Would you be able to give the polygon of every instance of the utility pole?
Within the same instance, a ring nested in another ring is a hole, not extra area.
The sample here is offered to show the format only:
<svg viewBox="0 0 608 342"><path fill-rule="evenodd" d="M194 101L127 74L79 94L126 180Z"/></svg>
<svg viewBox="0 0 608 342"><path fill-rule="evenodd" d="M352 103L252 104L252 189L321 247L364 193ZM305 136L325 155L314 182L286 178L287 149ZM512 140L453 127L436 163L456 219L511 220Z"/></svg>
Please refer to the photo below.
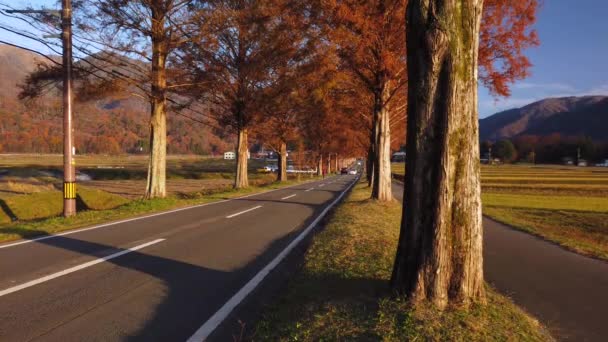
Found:
<svg viewBox="0 0 608 342"><path fill-rule="evenodd" d="M64 137L64 217L72 216L76 214L76 182L73 156L74 150L73 131L72 108L72 25L72 11L71 0L62 0L61 22L62 32L63 58L63 111L64 121L63 125Z"/></svg>
<svg viewBox="0 0 608 342"><path fill-rule="evenodd" d="M7 10L6 13L33 14L50 14L60 16L61 20L61 34L63 53L62 65L63 67L63 114L64 120L63 125L64 147L63 151L64 155L64 182L63 186L64 208L63 213L65 218L76 214L76 183L74 163L73 158L74 148L73 131L72 108L72 11L71 0L62 0L62 11L50 10ZM48 37L57 37L53 35Z"/></svg>

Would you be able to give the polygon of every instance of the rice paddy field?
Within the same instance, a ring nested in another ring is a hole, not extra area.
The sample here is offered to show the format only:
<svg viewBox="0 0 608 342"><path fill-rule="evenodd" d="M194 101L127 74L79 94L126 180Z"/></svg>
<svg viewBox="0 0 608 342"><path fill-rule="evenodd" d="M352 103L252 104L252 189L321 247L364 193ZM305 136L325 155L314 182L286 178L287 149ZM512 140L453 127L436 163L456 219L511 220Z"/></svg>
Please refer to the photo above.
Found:
<svg viewBox="0 0 608 342"><path fill-rule="evenodd" d="M21 154L0 154L0 226L9 225L16 221L21 222L42 219L59 215L62 211L62 155ZM78 183L78 204L80 209L93 210L105 210L117 207L141 198L145 189L148 156L141 155L106 156L100 155L80 155L75 157ZM167 167L167 187L169 197L189 198L229 189L232 184L235 161L199 156L179 156L168 156ZM256 171L264 165L264 161L251 159L249 165L250 185L261 185L273 183L275 176L271 174L260 173Z"/></svg>
<svg viewBox="0 0 608 342"><path fill-rule="evenodd" d="M482 190L483 212L485 216L549 240L581 254L608 260L608 168L594 167L577 167L553 165L497 165L493 166L483 165L481 169L482 177ZM393 173L404 174L404 164L393 164Z"/></svg>

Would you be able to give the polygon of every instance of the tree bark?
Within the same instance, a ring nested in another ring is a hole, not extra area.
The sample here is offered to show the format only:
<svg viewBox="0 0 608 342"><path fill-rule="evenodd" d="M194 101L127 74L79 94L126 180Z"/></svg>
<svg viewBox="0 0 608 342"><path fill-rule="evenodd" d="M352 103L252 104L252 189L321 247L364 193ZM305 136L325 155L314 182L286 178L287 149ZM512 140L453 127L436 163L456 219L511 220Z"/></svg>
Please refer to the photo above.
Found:
<svg viewBox="0 0 608 342"><path fill-rule="evenodd" d="M331 154L328 154L327 165L327 175L330 175L331 173Z"/></svg>
<svg viewBox="0 0 608 342"><path fill-rule="evenodd" d="M241 128L238 130L237 149L236 174L234 186L235 189L248 188L248 133L246 128Z"/></svg>
<svg viewBox="0 0 608 342"><path fill-rule="evenodd" d="M166 124L166 69L165 65L167 55L165 38L163 34L164 16L156 10L154 10L152 30L152 49L151 96L150 145L150 152L148 168L146 191L144 196L146 199L159 198L164 198L166 195L166 133L167 129Z"/></svg>
<svg viewBox="0 0 608 342"><path fill-rule="evenodd" d="M323 158L322 154L320 155L319 156L317 168L317 176L323 176Z"/></svg>
<svg viewBox="0 0 608 342"><path fill-rule="evenodd" d="M372 130L370 133L370 144L368 152L366 167L366 176L368 184L368 187L373 188L374 183L375 165L374 167L376 156L375 158L376 150L375 146L376 142L376 128L375 124L372 124Z"/></svg>
<svg viewBox="0 0 608 342"><path fill-rule="evenodd" d="M286 144L285 142L281 142L280 146L279 157L279 161L277 177L277 181L282 182L287 180L287 149Z"/></svg>
<svg viewBox="0 0 608 342"><path fill-rule="evenodd" d="M390 116L387 103L390 95L390 88L388 83L384 83L382 90L376 97L374 109L374 121L376 134L375 137L375 146L376 150L374 162L374 180L372 186L372 198L380 201L387 202L392 201L391 171L390 156Z"/></svg>
<svg viewBox="0 0 608 342"><path fill-rule="evenodd" d="M408 116L406 170L406 183L404 195L404 210L397 254L391 281L393 289L405 295L413 302L428 301L443 309L449 304L467 305L484 301L484 286L482 266L482 240L477 99L477 56L482 5L482 0L409 0L407 14L408 86Z"/></svg>
<svg viewBox="0 0 608 342"><path fill-rule="evenodd" d="M339 167L340 162L339 161L338 154L336 154L335 161L335 172L338 173L340 172L340 167Z"/></svg>

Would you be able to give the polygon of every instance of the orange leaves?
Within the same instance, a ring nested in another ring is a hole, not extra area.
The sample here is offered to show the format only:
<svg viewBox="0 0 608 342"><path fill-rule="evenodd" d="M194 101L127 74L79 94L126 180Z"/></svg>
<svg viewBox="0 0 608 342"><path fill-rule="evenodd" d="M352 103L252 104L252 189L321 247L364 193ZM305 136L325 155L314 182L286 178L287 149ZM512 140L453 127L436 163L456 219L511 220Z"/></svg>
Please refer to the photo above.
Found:
<svg viewBox="0 0 608 342"><path fill-rule="evenodd" d="M538 0L485 0L481 29L479 56L480 81L489 89L492 94L499 96L510 96L509 84L529 76L529 70L532 65L524 53L525 49L539 45L537 33L532 27L536 20L536 12L539 5Z"/></svg>

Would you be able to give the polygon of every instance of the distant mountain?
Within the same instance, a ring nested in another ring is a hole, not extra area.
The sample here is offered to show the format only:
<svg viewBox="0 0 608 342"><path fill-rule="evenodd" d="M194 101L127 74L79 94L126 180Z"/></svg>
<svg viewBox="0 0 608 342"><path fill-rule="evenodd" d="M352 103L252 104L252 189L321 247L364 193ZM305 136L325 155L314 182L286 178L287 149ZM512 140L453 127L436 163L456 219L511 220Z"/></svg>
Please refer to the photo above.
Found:
<svg viewBox="0 0 608 342"><path fill-rule="evenodd" d="M480 120L480 140L497 140L503 138L511 138L521 135L530 135L545 136L557 133L563 136L585 136L598 141L608 141L608 96L586 96L580 97L548 98L522 107L501 112Z"/></svg>
<svg viewBox="0 0 608 342"><path fill-rule="evenodd" d="M0 44L0 78L2 81L2 87L0 87L0 97L15 96L18 94L19 90L17 84L22 81L29 72L33 71L38 63L40 63L43 58L38 56L33 53L6 45Z"/></svg>
<svg viewBox="0 0 608 342"><path fill-rule="evenodd" d="M44 58L33 53L6 45L0 44L0 118L0 152L22 152L59 153L62 149L62 124L60 88L50 88L41 99L33 101L20 101L17 97L20 91L19 86L28 74L36 69L37 64L47 62ZM124 95L78 102L74 106L74 116L77 150L81 153L122 153L138 151L140 146L146 150L149 139L149 104L145 101L126 92ZM221 153L232 147L233 141L217 135L208 127L198 124L182 116L170 114L168 118L168 153L193 154ZM145 64L125 60L116 69L124 75L131 75L139 70L147 68ZM96 64L108 72L113 69L98 61L117 58L101 52L96 57Z"/></svg>

